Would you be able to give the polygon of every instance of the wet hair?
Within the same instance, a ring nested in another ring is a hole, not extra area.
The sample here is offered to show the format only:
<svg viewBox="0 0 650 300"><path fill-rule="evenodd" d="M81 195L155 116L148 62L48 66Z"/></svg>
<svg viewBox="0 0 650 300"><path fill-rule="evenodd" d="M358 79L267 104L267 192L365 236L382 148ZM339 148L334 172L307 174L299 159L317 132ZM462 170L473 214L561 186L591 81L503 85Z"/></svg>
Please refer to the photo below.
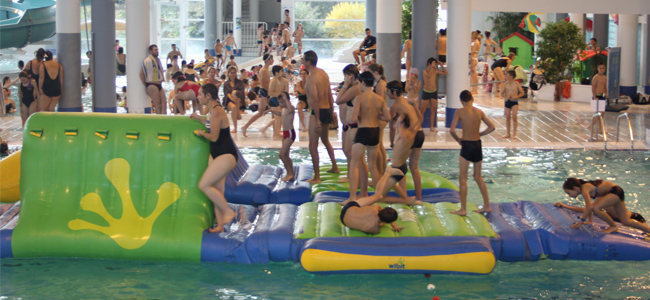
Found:
<svg viewBox="0 0 650 300"><path fill-rule="evenodd" d="M412 39L412 32L413 31L409 30L408 38L411 39Z"/></svg>
<svg viewBox="0 0 650 300"><path fill-rule="evenodd" d="M348 64L345 68L344 66L343 73L345 75L351 75L355 78L353 79L358 79L359 77L359 71L357 66L353 64Z"/></svg>
<svg viewBox="0 0 650 300"><path fill-rule="evenodd" d="M209 49L205 49L204 52L209 52Z"/></svg>
<svg viewBox="0 0 650 300"><path fill-rule="evenodd" d="M217 100L218 98L218 88L213 84L211 83L207 83L203 85L202 84L201 89L202 92L205 96L210 95L210 99Z"/></svg>
<svg viewBox="0 0 650 300"><path fill-rule="evenodd" d="M220 43L221 41L222 40L218 39L217 38L216 43Z"/></svg>
<svg viewBox="0 0 650 300"><path fill-rule="evenodd" d="M463 90L460 94L460 100L463 102L469 102L473 100L473 97L470 91L466 90Z"/></svg>
<svg viewBox="0 0 650 300"><path fill-rule="evenodd" d="M318 61L318 57L316 53L314 51L310 50L310 51L305 52L303 57L306 62L308 61L309 62L314 66L316 66Z"/></svg>
<svg viewBox="0 0 650 300"><path fill-rule="evenodd" d="M87 51L86 54L87 56L91 56L92 55L92 51Z"/></svg>
<svg viewBox="0 0 650 300"><path fill-rule="evenodd" d="M275 77L275 74L281 71L282 71L283 68L281 66L277 65L276 65L272 67L272 73Z"/></svg>
<svg viewBox="0 0 650 300"><path fill-rule="evenodd" d="M230 59L233 60L235 59L235 56L234 55L230 55Z"/></svg>
<svg viewBox="0 0 650 300"><path fill-rule="evenodd" d="M374 83L374 79L375 81L373 74L369 71L365 71L359 75L359 81L363 83L367 87L372 87Z"/></svg>
<svg viewBox="0 0 650 300"><path fill-rule="evenodd" d="M24 65L24 61L20 60L18 61L18 65L19 69L23 70L21 69L23 69L25 64Z"/></svg>
<svg viewBox="0 0 650 300"><path fill-rule="evenodd" d="M441 36L446 36L447 29L446 28L444 29L440 29L439 32Z"/></svg>
<svg viewBox="0 0 650 300"><path fill-rule="evenodd" d="M122 89L123 92L126 92L127 91L127 87L125 86L123 86Z"/></svg>
<svg viewBox="0 0 650 300"><path fill-rule="evenodd" d="M194 68L194 65L191 61L188 65L187 63L187 68L192 69Z"/></svg>
<svg viewBox="0 0 650 300"><path fill-rule="evenodd" d="M563 189L571 190L575 188L576 187L580 187L585 184L588 183L597 186L599 185L604 181L599 179L594 181L586 181L581 179L575 178L567 178L564 183L563 185Z"/></svg>
<svg viewBox="0 0 650 300"><path fill-rule="evenodd" d="M157 49L157 45L155 44L153 44L149 46L148 50L151 51L155 46ZM173 43L172 46L175 46Z"/></svg>
<svg viewBox="0 0 650 300"><path fill-rule="evenodd" d="M249 82L249 80L247 79L243 79L242 81L244 85L247 85Z"/></svg>
<svg viewBox="0 0 650 300"><path fill-rule="evenodd" d="M596 40L598 39L594 38L589 39L592 40L596 42L598 41Z"/></svg>
<svg viewBox="0 0 650 300"><path fill-rule="evenodd" d="M246 69L242 69L241 68L240 73L246 73Z"/></svg>
<svg viewBox="0 0 650 300"><path fill-rule="evenodd" d="M383 66L376 63L375 63L368 65L368 70L372 72L377 72L381 77L381 79L386 80L386 78L384 74L384 68Z"/></svg>
<svg viewBox="0 0 650 300"><path fill-rule="evenodd" d="M259 24L258 27L258 28L262 28L264 25L263 24Z"/></svg>
<svg viewBox="0 0 650 300"><path fill-rule="evenodd" d="M54 57L51 51L50 52L49 50L45 52L45 59L43 60L48 61L54 60L53 59Z"/></svg>
<svg viewBox="0 0 650 300"><path fill-rule="evenodd" d="M176 79L179 82L185 81L186 80L184 74L182 72L178 71L172 75L172 79Z"/></svg>
<svg viewBox="0 0 650 300"><path fill-rule="evenodd" d="M248 92L247 96L251 101L256 99L257 94L253 91L249 91L249 94Z"/></svg>
<svg viewBox="0 0 650 300"><path fill-rule="evenodd" d="M297 62L297 61L293 59L289 62L292 64L296 64Z"/></svg>
<svg viewBox="0 0 650 300"><path fill-rule="evenodd" d="M437 60L435 58L431 57L427 60L427 65L429 65L435 62L437 62Z"/></svg>
<svg viewBox="0 0 650 300"><path fill-rule="evenodd" d="M286 12L290 12L287 8L285 11Z"/></svg>
<svg viewBox="0 0 650 300"><path fill-rule="evenodd" d="M267 53L263 55L263 62L265 62L274 57L271 55L273 54Z"/></svg>
<svg viewBox="0 0 650 300"><path fill-rule="evenodd" d="M172 47L176 46L176 44L171 44ZM150 50L151 50L151 49L150 48Z"/></svg>
<svg viewBox="0 0 650 300"><path fill-rule="evenodd" d="M29 78L29 73L26 71L21 71L19 74L19 78Z"/></svg>
<svg viewBox="0 0 650 300"><path fill-rule="evenodd" d="M516 54L514 52L510 52L508 55L508 58L512 60L514 59L515 56L516 58Z"/></svg>
<svg viewBox="0 0 650 300"><path fill-rule="evenodd" d="M252 80L255 81L259 80L259 78L257 74L255 74L252 76Z"/></svg>
<svg viewBox="0 0 650 300"><path fill-rule="evenodd" d="M290 97L288 93L286 91L282 91L281 94L282 95L284 95L284 99L287 101L290 101Z"/></svg>
<svg viewBox="0 0 650 300"><path fill-rule="evenodd" d="M491 33L489 30L485 32L485 34L486 38L490 38L491 34Z"/></svg>
<svg viewBox="0 0 650 300"><path fill-rule="evenodd" d="M380 220L384 223L388 224L393 222L397 220L398 216L397 212L394 208L390 207L386 207L379 211L378 216Z"/></svg>
<svg viewBox="0 0 650 300"><path fill-rule="evenodd" d="M401 82L396 80L389 82L386 86L387 89L391 91L391 93L395 93L398 95L400 95L403 87Z"/></svg>
<svg viewBox="0 0 650 300"><path fill-rule="evenodd" d="M186 66L187 65L187 61L186 60L182 60L181 63L181 65Z"/></svg>
<svg viewBox="0 0 650 300"><path fill-rule="evenodd" d="M508 74L514 78L516 77L516 72L514 70L511 70L507 71L507 73Z"/></svg>
<svg viewBox="0 0 650 300"><path fill-rule="evenodd" d="M304 68L300 70L300 72L304 72L303 71L307 73L307 75L309 75L309 71L306 69Z"/></svg>
<svg viewBox="0 0 650 300"><path fill-rule="evenodd" d="M45 50L43 48L39 48L35 53L35 55L36 59L41 60L43 60L45 55Z"/></svg>
<svg viewBox="0 0 650 300"><path fill-rule="evenodd" d="M231 34L234 32L231 30L228 32Z"/></svg>
<svg viewBox="0 0 650 300"><path fill-rule="evenodd" d="M366 28L365 31L371 31L370 28Z"/></svg>
<svg viewBox="0 0 650 300"><path fill-rule="evenodd" d="M603 62L599 62L601 63L598 63L597 67L602 66L600 65L605 66L607 65Z"/></svg>
<svg viewBox="0 0 650 300"><path fill-rule="evenodd" d="M121 54L125 53L124 52L124 48L123 47L119 47L118 49L118 53Z"/></svg>
<svg viewBox="0 0 650 300"><path fill-rule="evenodd" d="M173 65L171 64L167 64L167 69L169 69L173 67Z"/></svg>
<svg viewBox="0 0 650 300"><path fill-rule="evenodd" d="M6 76L5 76L2 81L4 87L4 84L8 81L10 81L10 77Z"/></svg>
<svg viewBox="0 0 650 300"><path fill-rule="evenodd" d="M220 76L220 80L221 79L225 80L227 78L225 74L223 74Z"/></svg>

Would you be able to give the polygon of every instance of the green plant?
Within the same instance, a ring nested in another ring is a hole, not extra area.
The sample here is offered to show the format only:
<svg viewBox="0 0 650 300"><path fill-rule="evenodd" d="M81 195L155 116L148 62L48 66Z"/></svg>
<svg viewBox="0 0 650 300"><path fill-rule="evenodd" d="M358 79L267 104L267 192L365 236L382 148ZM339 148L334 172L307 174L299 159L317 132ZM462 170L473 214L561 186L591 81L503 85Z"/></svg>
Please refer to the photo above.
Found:
<svg viewBox="0 0 650 300"><path fill-rule="evenodd" d="M540 33L541 41L538 42L537 49L537 54L541 59L540 68L544 70L544 73L550 83L555 83L567 78L567 71L573 71L573 62L579 50L584 50L585 46L584 39L584 35L578 27L573 23L569 22L560 21L556 23L546 23L545 27Z"/></svg>
<svg viewBox="0 0 650 300"><path fill-rule="evenodd" d="M409 30L410 32L412 28L412 5L411 0L405 0L402 4L402 25L401 36L402 42L405 42L408 38L409 34Z"/></svg>
<svg viewBox="0 0 650 300"><path fill-rule="evenodd" d="M530 32L522 30L519 25L524 17L528 14L526 13L513 13L499 12L494 14L491 16L487 17L487 21L491 21L493 24L492 30L494 35L494 40L498 42L516 32L517 32L532 40L534 39L534 34Z"/></svg>
<svg viewBox="0 0 650 300"><path fill-rule="evenodd" d="M364 36L365 22L332 21L326 21L324 26L329 37L334 38L351 38ZM327 15L326 20L336 20L340 19L359 20L365 20L366 15L365 10L365 4L358 2L341 2L332 8L329 14Z"/></svg>

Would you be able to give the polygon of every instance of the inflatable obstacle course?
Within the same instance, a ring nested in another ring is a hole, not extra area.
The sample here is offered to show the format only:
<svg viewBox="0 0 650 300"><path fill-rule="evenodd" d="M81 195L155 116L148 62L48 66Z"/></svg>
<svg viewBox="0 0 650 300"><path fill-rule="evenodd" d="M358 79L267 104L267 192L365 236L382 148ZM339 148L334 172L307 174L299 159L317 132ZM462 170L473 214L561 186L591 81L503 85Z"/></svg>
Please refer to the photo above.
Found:
<svg viewBox="0 0 650 300"><path fill-rule="evenodd" d="M321 192L334 191L349 191L349 182L341 183L337 182L347 175L347 166L339 166L340 173L329 173L325 171L330 169L332 165L325 165L320 167L321 183L312 185L312 196ZM458 190L455 184L442 176L424 171L420 171L423 190L434 188L446 188ZM412 177L412 173L407 171L406 180L407 189L410 190L414 189ZM369 191L374 191L374 189L370 186L368 186ZM369 174L368 178L371 178Z"/></svg>

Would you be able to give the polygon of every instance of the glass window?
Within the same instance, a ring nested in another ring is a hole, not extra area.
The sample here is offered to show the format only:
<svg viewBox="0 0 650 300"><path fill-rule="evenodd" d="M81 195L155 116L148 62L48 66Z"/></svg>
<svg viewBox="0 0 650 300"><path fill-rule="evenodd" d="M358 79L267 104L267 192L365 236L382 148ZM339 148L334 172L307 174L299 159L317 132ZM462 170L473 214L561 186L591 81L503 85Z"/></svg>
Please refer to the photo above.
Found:
<svg viewBox="0 0 650 300"><path fill-rule="evenodd" d="M203 38L204 36L204 21L190 21L187 23L186 30L188 38Z"/></svg>
<svg viewBox="0 0 650 300"><path fill-rule="evenodd" d="M187 18L190 19L204 19L204 1L191 1L186 3L187 14Z"/></svg>
<svg viewBox="0 0 650 300"><path fill-rule="evenodd" d="M179 19L180 17L180 7L176 5L161 5L160 12L161 10L161 19Z"/></svg>
<svg viewBox="0 0 650 300"><path fill-rule="evenodd" d="M161 37L164 38L179 38L180 36L180 22L178 21L161 20Z"/></svg>
<svg viewBox="0 0 650 300"><path fill-rule="evenodd" d="M188 58L192 58L196 59L198 58L199 59L194 62L197 63L203 60L205 47L204 48L205 44L204 40L187 39L186 44L186 48L187 54L186 54Z"/></svg>

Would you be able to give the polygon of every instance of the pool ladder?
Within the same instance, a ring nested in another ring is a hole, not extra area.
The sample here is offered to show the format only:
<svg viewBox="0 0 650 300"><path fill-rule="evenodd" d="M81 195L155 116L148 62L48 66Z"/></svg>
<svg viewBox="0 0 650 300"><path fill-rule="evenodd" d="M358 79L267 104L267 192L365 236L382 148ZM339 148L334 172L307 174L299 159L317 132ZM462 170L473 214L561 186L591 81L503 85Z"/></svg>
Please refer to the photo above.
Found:
<svg viewBox="0 0 650 300"><path fill-rule="evenodd" d="M591 129L591 133L590 140L594 140L594 119L597 119L597 122L599 122L602 128L603 139L604 145L604 151L607 151L607 141L606 130L604 121L603 117L601 113L597 113L592 116ZM596 133L596 140L597 138L597 134L599 133Z"/></svg>
<svg viewBox="0 0 650 300"><path fill-rule="evenodd" d="M633 131L631 126L631 122L629 118L628 113L622 113L624 114L620 114L617 118L616 143L617 142L619 141L619 137L620 121L623 116L627 121L627 123L630 134L631 152L635 151L634 150L634 140Z"/></svg>

